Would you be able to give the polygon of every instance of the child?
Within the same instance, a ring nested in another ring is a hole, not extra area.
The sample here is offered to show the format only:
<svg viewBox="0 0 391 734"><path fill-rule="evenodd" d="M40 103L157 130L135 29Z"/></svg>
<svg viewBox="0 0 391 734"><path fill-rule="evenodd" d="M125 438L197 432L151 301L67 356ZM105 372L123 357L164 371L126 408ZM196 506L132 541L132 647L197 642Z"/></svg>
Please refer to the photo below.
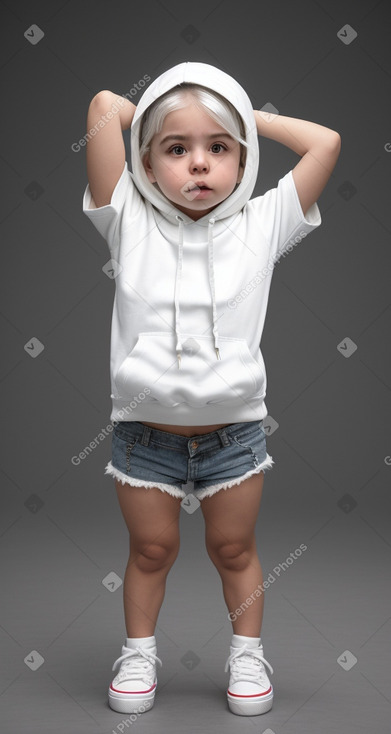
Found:
<svg viewBox="0 0 391 734"><path fill-rule="evenodd" d="M88 110L87 159L88 184L83 197L83 210L108 243L115 286L111 338L112 458L105 471L114 477L120 507L130 534L130 555L124 579L124 605L127 639L113 668L121 666L109 689L109 705L120 713L140 713L153 706L157 682L155 626L164 596L166 577L179 551L179 517L184 484L191 480L205 520L207 552L220 574L233 631L226 671L231 668L227 698L230 711L239 715L263 714L273 706L273 689L265 669L274 670L264 657L260 634L263 611L263 594L254 595L263 581L254 532L263 486L264 472L275 463L267 451L263 421L267 414L265 366L260 347L274 263L322 223L317 201L338 159L341 143L339 133L312 122L255 111L245 91L231 76L208 64L186 61L166 71L147 88L137 106L105 89L94 97ZM250 200L258 175L258 134L288 146L302 158L278 183L277 187ZM122 130L131 129L132 174L127 168ZM234 613L252 593L253 603L241 614Z"/></svg>

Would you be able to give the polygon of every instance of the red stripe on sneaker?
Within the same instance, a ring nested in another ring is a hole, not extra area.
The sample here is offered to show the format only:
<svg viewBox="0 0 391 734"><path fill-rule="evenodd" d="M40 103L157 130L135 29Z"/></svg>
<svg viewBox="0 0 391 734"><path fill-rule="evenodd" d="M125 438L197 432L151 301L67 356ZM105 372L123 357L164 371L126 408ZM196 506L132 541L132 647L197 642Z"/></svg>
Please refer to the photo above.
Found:
<svg viewBox="0 0 391 734"><path fill-rule="evenodd" d="M232 696L245 698L249 698L262 696L268 694L272 691L272 687L270 687L267 691L257 694L250 694L250 695L231 693L228 688L228 690L227 693Z"/></svg>
<svg viewBox="0 0 391 734"><path fill-rule="evenodd" d="M118 689L114 688L112 684L110 684L110 689L116 692L127 694L135 694L133 695L141 694L145 694L150 692L155 688L157 684L155 683L151 688L144 691L125 691Z"/></svg>

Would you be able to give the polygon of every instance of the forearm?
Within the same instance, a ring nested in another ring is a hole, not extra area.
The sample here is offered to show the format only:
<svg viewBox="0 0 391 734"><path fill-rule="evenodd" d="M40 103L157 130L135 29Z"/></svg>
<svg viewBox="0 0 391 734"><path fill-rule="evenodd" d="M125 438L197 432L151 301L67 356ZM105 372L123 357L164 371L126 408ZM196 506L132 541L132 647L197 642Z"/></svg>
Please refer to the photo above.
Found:
<svg viewBox="0 0 391 734"><path fill-rule="evenodd" d="M103 117L107 116L112 117L118 113L122 131L130 128L136 108L136 106L127 99L108 90L103 90L96 95L91 102L90 106L94 105L99 108L99 112Z"/></svg>
<svg viewBox="0 0 391 734"><path fill-rule="evenodd" d="M258 110L254 110L254 115L256 123L258 135L274 140L288 147L301 156L310 150L331 145L336 145L340 139L339 134L334 130L318 124L300 119L277 115L272 115Z"/></svg>

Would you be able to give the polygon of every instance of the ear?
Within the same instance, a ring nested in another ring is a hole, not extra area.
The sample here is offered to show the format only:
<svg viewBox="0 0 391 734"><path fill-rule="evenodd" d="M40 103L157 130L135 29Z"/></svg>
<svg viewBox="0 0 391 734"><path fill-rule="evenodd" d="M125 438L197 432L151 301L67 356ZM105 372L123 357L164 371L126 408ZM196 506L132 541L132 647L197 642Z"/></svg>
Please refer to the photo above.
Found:
<svg viewBox="0 0 391 734"><path fill-rule="evenodd" d="M152 167L150 163L150 160L148 152L144 157L143 162L144 168L148 178L151 183L153 183L157 181L156 177L154 175Z"/></svg>

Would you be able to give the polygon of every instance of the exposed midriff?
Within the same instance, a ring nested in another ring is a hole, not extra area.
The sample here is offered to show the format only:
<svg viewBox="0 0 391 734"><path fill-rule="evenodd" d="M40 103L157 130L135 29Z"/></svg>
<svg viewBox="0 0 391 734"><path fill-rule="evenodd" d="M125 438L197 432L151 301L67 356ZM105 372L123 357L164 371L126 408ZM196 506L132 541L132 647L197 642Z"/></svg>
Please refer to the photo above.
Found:
<svg viewBox="0 0 391 734"><path fill-rule="evenodd" d="M221 424L201 426L182 426L170 425L155 423L147 422L143 421L142 423L147 426L163 431L190 437L195 435L199 435L215 431L221 428L232 424Z"/></svg>

